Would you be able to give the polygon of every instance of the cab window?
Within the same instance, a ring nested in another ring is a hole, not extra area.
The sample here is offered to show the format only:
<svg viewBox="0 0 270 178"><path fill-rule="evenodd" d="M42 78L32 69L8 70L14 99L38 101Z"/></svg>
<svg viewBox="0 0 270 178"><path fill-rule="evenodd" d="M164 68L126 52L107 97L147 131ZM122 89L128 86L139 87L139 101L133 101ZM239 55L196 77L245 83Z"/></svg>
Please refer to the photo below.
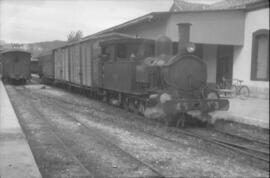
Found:
<svg viewBox="0 0 270 178"><path fill-rule="evenodd" d="M108 60L113 61L114 59L114 46L108 46L104 48L103 47L102 54L107 56Z"/></svg>
<svg viewBox="0 0 270 178"><path fill-rule="evenodd" d="M132 58L134 58L141 57L142 55L142 51L139 44L119 44L117 47L117 59L120 60L128 60Z"/></svg>
<svg viewBox="0 0 270 178"><path fill-rule="evenodd" d="M146 45L144 49L144 57L153 57L154 55L154 45Z"/></svg>
<svg viewBox="0 0 270 178"><path fill-rule="evenodd" d="M117 47L117 58L127 58L127 46L123 44L119 44Z"/></svg>

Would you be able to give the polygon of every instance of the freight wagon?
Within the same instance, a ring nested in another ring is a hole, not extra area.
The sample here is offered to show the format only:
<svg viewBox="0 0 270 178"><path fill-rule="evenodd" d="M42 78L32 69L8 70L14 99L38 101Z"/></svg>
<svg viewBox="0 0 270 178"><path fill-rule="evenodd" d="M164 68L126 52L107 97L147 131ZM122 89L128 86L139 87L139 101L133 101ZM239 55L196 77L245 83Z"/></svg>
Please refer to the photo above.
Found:
<svg viewBox="0 0 270 178"><path fill-rule="evenodd" d="M70 86L85 87L89 87L93 88L98 86L98 65L96 60L101 53L101 48L99 45L100 42L106 40L124 38L129 38L130 36L117 33L112 33L100 36L97 36L77 42L70 44L52 51L52 57L54 61L54 76L55 82L61 85L65 84L69 84Z"/></svg>
<svg viewBox="0 0 270 178"><path fill-rule="evenodd" d="M2 79L4 82L21 83L25 84L30 78L31 76L30 69L30 65L31 53L30 53L26 51L14 49L15 50L11 50L3 51L0 53L2 64Z"/></svg>
<svg viewBox="0 0 270 178"><path fill-rule="evenodd" d="M30 70L31 74L38 74L39 70L40 70L39 67L38 61L31 61L30 64Z"/></svg>
<svg viewBox="0 0 270 178"><path fill-rule="evenodd" d="M43 83L46 83L51 84L54 80L54 62L53 57L51 52L47 52L37 57L38 61L39 70L38 72L39 76L42 80Z"/></svg>

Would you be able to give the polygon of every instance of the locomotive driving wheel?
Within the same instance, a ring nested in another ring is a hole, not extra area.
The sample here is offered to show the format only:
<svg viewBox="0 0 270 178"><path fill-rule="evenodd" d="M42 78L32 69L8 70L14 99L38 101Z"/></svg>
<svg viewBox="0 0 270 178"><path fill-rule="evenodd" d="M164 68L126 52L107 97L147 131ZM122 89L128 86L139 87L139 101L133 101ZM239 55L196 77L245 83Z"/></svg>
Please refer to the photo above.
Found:
<svg viewBox="0 0 270 178"><path fill-rule="evenodd" d="M129 99L129 104L128 105L129 111L134 112L132 113L138 114L139 112L137 108L137 101L135 99L131 99L130 101Z"/></svg>
<svg viewBox="0 0 270 178"><path fill-rule="evenodd" d="M209 91L206 96L207 99L218 99L219 97L218 93L215 91Z"/></svg>
<svg viewBox="0 0 270 178"><path fill-rule="evenodd" d="M124 110L129 111L129 100L126 96L123 100L123 101L122 105Z"/></svg>
<svg viewBox="0 0 270 178"><path fill-rule="evenodd" d="M138 105L138 108L139 114L144 115L144 112L146 108L145 107L145 103L142 101L140 101Z"/></svg>
<svg viewBox="0 0 270 178"><path fill-rule="evenodd" d="M208 99L219 99L220 97L217 91L212 89L206 89L202 91L202 97Z"/></svg>

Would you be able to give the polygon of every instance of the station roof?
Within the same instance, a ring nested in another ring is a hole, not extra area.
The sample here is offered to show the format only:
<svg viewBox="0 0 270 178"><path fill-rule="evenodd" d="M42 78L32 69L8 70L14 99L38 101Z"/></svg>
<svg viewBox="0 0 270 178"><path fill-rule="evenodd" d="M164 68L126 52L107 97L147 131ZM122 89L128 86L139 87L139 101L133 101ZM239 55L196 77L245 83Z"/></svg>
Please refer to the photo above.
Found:
<svg viewBox="0 0 270 178"><path fill-rule="evenodd" d="M119 25L117 25L108 29L101 31L87 37L93 36L100 35L102 34L114 32L116 30L130 26L138 24L144 22L150 22L154 21L167 20L170 16L172 12L154 12L150 13L140 17L134 19L126 22Z"/></svg>
<svg viewBox="0 0 270 178"><path fill-rule="evenodd" d="M112 27L96 33L92 35L86 37L86 38L97 35L113 32L116 30L122 29L131 26L139 24L139 23L156 21L165 20L167 20L171 15L179 13L206 12L212 12L229 11L227 12L234 11L243 11L250 10L258 8L267 7L269 7L269 3L268 0L224 0L210 5L197 3L191 3L184 0L174 0L174 2L170 10L171 11L157 12L153 12L126 22Z"/></svg>

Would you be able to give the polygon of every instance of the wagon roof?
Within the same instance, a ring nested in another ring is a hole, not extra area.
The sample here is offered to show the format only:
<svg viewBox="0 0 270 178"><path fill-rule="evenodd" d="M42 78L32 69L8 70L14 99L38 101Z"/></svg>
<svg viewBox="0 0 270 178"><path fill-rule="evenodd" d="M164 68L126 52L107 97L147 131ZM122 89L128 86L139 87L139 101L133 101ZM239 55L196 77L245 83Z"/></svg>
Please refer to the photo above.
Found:
<svg viewBox="0 0 270 178"><path fill-rule="evenodd" d="M111 33L109 33L97 35L93 35L86 37L81 40L75 42L69 43L57 48L52 49L52 51L58 49L63 48L74 45L82 43L87 41L100 39L103 38L111 37L114 36L112 37L127 38L134 38L133 36L121 33L113 32Z"/></svg>
<svg viewBox="0 0 270 178"><path fill-rule="evenodd" d="M9 50L0 51L1 55L2 54L8 53L15 52L27 53L31 55L31 52L21 49L7 49Z"/></svg>
<svg viewBox="0 0 270 178"><path fill-rule="evenodd" d="M142 43L153 44L156 42L153 40L145 39L141 38L137 38L135 39L114 39L105 41L100 43L100 45L104 45L115 44L121 44L126 43L124 44L128 43L130 44L133 43L131 44L138 43Z"/></svg>

